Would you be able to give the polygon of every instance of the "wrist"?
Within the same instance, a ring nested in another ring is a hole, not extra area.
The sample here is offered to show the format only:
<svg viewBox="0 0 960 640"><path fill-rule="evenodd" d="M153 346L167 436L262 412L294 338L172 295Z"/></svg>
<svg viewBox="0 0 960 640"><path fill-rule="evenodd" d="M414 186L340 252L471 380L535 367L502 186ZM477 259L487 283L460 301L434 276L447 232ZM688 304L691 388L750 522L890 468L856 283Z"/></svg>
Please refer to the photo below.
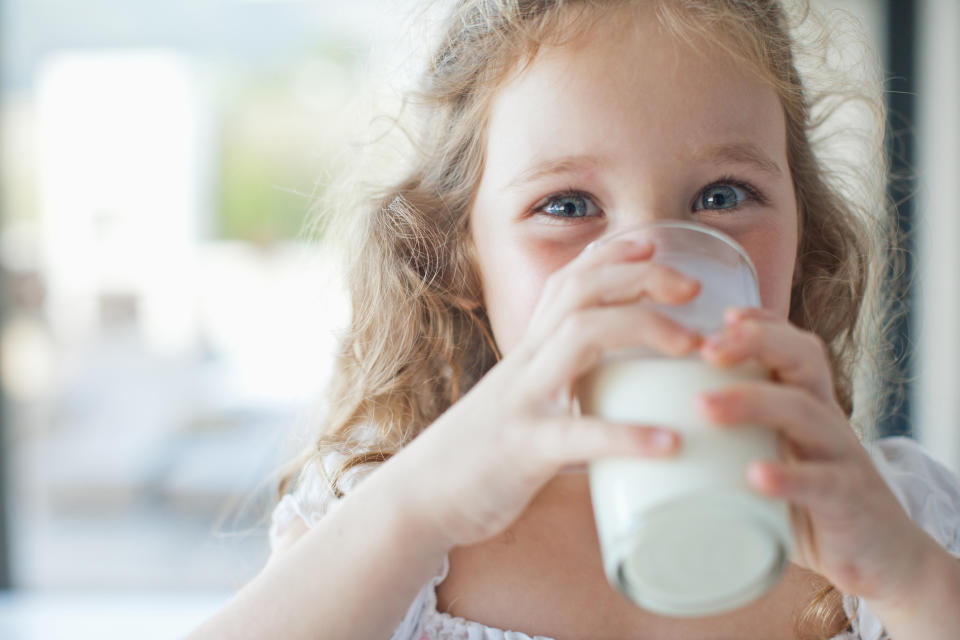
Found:
<svg viewBox="0 0 960 640"><path fill-rule="evenodd" d="M409 467L407 456L400 452L383 465L377 478L379 486L370 488L379 494L389 523L397 538L423 555L440 560L455 546L446 536L434 513L428 497L429 492L417 482L418 475Z"/></svg>
<svg viewBox="0 0 960 640"><path fill-rule="evenodd" d="M880 597L865 599L869 607L880 619L893 638L904 637L941 637L937 635L916 635L917 630L924 629L932 633L939 612L956 609L956 602L960 601L960 562L929 536L925 534L921 552L916 555L909 574L902 580L893 585L889 592Z"/></svg>

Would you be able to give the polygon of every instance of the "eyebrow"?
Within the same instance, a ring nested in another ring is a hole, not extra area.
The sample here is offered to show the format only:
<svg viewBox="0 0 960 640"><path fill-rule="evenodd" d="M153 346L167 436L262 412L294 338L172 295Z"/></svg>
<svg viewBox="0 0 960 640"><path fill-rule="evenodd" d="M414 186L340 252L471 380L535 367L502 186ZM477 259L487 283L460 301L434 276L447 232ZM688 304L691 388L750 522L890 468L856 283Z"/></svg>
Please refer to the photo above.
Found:
<svg viewBox="0 0 960 640"><path fill-rule="evenodd" d="M780 177L783 173L779 165L770 158L755 144L747 142L734 142L699 148L693 154L694 162L730 162L751 165L757 169L774 177ZM522 172L508 184L507 188L512 189L548 176L574 172L586 168L599 168L609 163L607 157L586 154L566 156L536 164Z"/></svg>
<svg viewBox="0 0 960 640"><path fill-rule="evenodd" d="M559 158L538 163L523 171L508 184L506 188L513 189L527 183L533 182L547 176L574 172L586 168L596 168L607 164L607 159L596 155L584 154L580 155L564 156Z"/></svg>
<svg viewBox="0 0 960 640"><path fill-rule="evenodd" d="M696 150L693 155L695 161L718 162L731 162L741 164L751 165L755 168L774 177L779 177L784 174L778 164L770 158L755 144L747 142L736 142L709 146Z"/></svg>

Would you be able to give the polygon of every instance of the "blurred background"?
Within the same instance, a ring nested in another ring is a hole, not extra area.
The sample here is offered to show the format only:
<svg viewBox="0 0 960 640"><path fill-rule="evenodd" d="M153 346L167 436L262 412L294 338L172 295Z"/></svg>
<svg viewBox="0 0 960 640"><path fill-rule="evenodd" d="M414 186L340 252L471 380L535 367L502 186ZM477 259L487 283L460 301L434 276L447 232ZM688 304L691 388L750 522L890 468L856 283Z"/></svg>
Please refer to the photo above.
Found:
<svg viewBox="0 0 960 640"><path fill-rule="evenodd" d="M178 637L212 613L260 569L267 555L265 511L271 497L266 475L298 446L328 375L334 335L347 316L334 261L312 242L307 216L368 121L362 106L372 78L402 79L409 71L410 1L158 0L0 0L0 473L0 638ZM892 114L894 170L917 175L893 187L916 278L899 341L911 386L904 406L881 426L884 432L916 436L951 469L960 470L960 338L960 258L954 248L960 236L953 188L960 170L960 4L952 0L819 0L816 4L846 8L859 17L884 60Z"/></svg>

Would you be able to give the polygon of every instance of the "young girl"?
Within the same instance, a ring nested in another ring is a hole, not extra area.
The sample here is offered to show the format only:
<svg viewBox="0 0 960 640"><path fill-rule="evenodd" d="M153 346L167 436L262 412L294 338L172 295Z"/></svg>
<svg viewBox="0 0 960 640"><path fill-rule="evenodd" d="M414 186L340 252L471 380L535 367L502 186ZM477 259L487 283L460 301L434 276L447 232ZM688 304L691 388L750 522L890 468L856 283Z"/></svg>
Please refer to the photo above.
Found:
<svg viewBox="0 0 960 640"><path fill-rule="evenodd" d="M905 438L863 446L852 428L852 366L860 348L861 314L870 279L870 238L879 218L846 196L811 149L816 123L794 63L786 16L776 0L465 0L458 3L423 81L428 116L418 133L416 166L357 221L350 276L353 316L341 350L325 436L313 446L293 491L277 505L271 531L274 553L264 570L194 637L445 639L614 638L685 639L850 638L912 640L957 637L960 610L960 482ZM672 355L696 355L719 367L754 358L774 372L772 381L741 384L699 398L698 409L720 429L753 422L778 431L785 445L782 460L756 460L747 473L754 490L790 503L796 550L784 577L767 595L736 611L704 618L668 618L638 608L615 591L604 577L583 462L610 456L672 456L684 447L679 435L653 425L614 424L573 415L570 389L608 350L637 344ZM634 303L643 299L679 305L695 297L699 284L658 264L652 247L624 242L587 246L632 225L659 219L685 219L711 225L738 240L757 266L763 309L730 309L722 332L699 336Z"/></svg>

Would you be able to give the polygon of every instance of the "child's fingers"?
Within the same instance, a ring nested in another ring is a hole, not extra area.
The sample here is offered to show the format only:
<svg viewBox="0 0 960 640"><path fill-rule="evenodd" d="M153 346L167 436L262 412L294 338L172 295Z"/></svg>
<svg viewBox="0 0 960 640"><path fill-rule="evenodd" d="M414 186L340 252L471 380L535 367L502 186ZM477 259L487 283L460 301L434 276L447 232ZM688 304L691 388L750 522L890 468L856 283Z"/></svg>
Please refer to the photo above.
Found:
<svg viewBox="0 0 960 640"><path fill-rule="evenodd" d="M590 271L602 265L616 263L626 263L645 262L651 258L655 249L653 243L622 240L620 241L590 245L576 257L550 275L545 282L541 299L551 298L566 279L578 273Z"/></svg>
<svg viewBox="0 0 960 640"><path fill-rule="evenodd" d="M827 517L841 517L848 513L850 507L841 490L850 483L844 481L841 469L837 462L789 462L769 460L752 462L747 471L748 483L761 494L771 497L784 499Z"/></svg>
<svg viewBox="0 0 960 640"><path fill-rule="evenodd" d="M614 308L591 308L569 316L532 357L527 366L526 377L534 393L550 393L565 387L600 363L604 353L612 349L627 347L647 347L666 355L678 356L688 354L698 346L701 336L648 307L637 305Z"/></svg>
<svg viewBox="0 0 960 640"><path fill-rule="evenodd" d="M575 269L564 268L550 276L545 284L540 300L530 322L530 332L535 340L546 338L570 314L593 307L635 302L646 296L657 302L668 304L681 304L692 300L699 292L699 282L669 267L650 261L609 261L601 264L580 265Z"/></svg>
<svg viewBox="0 0 960 640"><path fill-rule="evenodd" d="M766 381L740 383L717 391L700 394L697 399L697 408L707 419L719 425L759 425L775 429L802 448L807 455L815 457L838 458L849 451L855 438L844 417L803 389Z"/></svg>
<svg viewBox="0 0 960 640"><path fill-rule="evenodd" d="M701 352L706 361L721 365L735 364L750 359L755 359L770 370L774 377L781 382L806 389L825 402L836 403L826 348L821 339L815 334L799 329L782 318L770 319L765 314L770 314L757 309L755 317L743 319L728 325L724 329L705 340Z"/></svg>
<svg viewBox="0 0 960 640"><path fill-rule="evenodd" d="M600 458L626 456L664 457L675 454L679 450L681 442L677 433L668 430L647 425L618 424L591 417L563 416L538 422L532 429L537 451L558 468L566 465L580 463Z"/></svg>
<svg viewBox="0 0 960 640"><path fill-rule="evenodd" d="M782 317L768 309L760 307L738 307L726 309L724 313L724 323L730 325L746 319L751 319L763 321L783 321Z"/></svg>
<svg viewBox="0 0 960 640"><path fill-rule="evenodd" d="M599 305L620 304L636 301L645 295L658 302L669 304L681 304L693 299L700 290L699 282L682 274L674 269L654 262L624 262L601 265L588 271L582 270L571 274L555 286L556 291L551 306L567 312Z"/></svg>
<svg viewBox="0 0 960 640"><path fill-rule="evenodd" d="M652 242L640 239L635 240L621 240L610 242L590 243L580 254L560 270L575 270L581 268L587 268L612 261L632 261L649 259L656 249Z"/></svg>

